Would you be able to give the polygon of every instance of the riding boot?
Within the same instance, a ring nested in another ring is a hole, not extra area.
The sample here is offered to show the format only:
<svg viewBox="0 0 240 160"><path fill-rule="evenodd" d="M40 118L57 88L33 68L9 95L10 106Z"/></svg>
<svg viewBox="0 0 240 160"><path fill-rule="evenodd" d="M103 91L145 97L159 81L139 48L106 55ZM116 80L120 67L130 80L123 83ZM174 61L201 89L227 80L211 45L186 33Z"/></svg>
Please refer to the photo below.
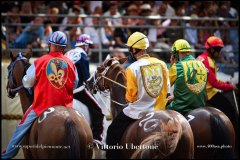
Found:
<svg viewBox="0 0 240 160"><path fill-rule="evenodd" d="M101 142L102 142L103 137L102 132L103 134L103 123L102 122L92 121L92 125L93 139L98 140Z"/></svg>
<svg viewBox="0 0 240 160"><path fill-rule="evenodd" d="M93 133L93 138L97 140L102 141L102 135L104 127L103 125L104 115L102 112L101 108L98 103L92 95L85 89L81 91L75 94L74 93L74 98L77 99L87 106L88 109L90 113L91 119L91 126Z"/></svg>
<svg viewBox="0 0 240 160"><path fill-rule="evenodd" d="M136 120L129 117L124 114L122 110L113 121L108 128L107 133L107 137L106 142L109 147L110 148L114 147L115 146L119 145L121 139L124 132L129 125L136 121ZM109 159L118 159L122 157L121 152L122 151L118 149L108 149L106 153L106 158Z"/></svg>

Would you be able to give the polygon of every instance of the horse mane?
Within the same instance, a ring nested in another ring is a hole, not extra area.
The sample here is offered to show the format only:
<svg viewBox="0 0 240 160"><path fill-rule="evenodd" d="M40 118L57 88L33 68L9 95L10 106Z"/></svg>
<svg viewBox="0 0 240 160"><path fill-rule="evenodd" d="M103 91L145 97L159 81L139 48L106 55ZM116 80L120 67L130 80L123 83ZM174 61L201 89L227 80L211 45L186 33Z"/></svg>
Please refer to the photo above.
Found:
<svg viewBox="0 0 240 160"><path fill-rule="evenodd" d="M220 116L215 114L210 114L210 123L212 132L213 142L214 145L219 146L225 145L225 146L229 145L232 147L228 148L216 148L217 152L215 152L216 159L217 158L224 158L222 159L229 158L233 158L233 147L235 146L231 146L231 141L227 126Z"/></svg>
<svg viewBox="0 0 240 160"><path fill-rule="evenodd" d="M68 149L69 151L69 155L68 153L67 158L72 159L78 159L82 158L80 156L80 151L81 153L79 145L80 144L80 140L78 132L76 123L73 120L70 116L68 117L67 117L64 124L65 128L65 135L67 135L67 145L70 145L71 143L70 149Z"/></svg>
<svg viewBox="0 0 240 160"><path fill-rule="evenodd" d="M172 118L166 123L168 124L163 124L163 121L161 126L163 127L161 132L156 132L141 142L140 146L146 146L150 147L157 146L156 149L137 149L133 154L131 158L136 159L145 159L150 157L154 159L160 159L168 157L172 154L173 154L177 146L182 134L182 128L180 122L174 118Z"/></svg>

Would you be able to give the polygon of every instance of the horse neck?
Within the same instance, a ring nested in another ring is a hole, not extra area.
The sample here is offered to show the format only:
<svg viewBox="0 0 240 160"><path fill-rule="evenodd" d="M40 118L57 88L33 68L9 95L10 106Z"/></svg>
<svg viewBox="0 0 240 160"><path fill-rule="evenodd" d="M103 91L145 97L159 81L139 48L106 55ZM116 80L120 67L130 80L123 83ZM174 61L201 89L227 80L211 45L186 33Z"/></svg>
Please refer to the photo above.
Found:
<svg viewBox="0 0 240 160"><path fill-rule="evenodd" d="M25 113L32 103L33 99L32 95L30 95L26 89L23 89L18 92L20 99L21 104L23 112L24 113Z"/></svg>
<svg viewBox="0 0 240 160"><path fill-rule="evenodd" d="M18 91L18 92L20 99L21 104L23 112L24 113L25 113L32 103L33 101L33 95L30 95L28 91L26 91L28 90L24 88ZM18 70L17 69L17 73L21 73L19 74L15 74L15 78L17 83L17 87L18 86L24 85L22 84L22 80L23 78L25 73L24 72L24 64L22 63L16 63L16 66L15 66Z"/></svg>
<svg viewBox="0 0 240 160"><path fill-rule="evenodd" d="M127 103L125 98L126 90L126 89L118 85L113 83L111 88L110 93L111 100L113 100L117 102L122 104L126 104ZM115 80L118 83L122 84L124 87L126 84L126 78L124 73L125 72L120 69L115 75L114 77L117 76ZM114 106L120 107L118 106L122 107L124 107L115 103L111 103L111 106L116 105Z"/></svg>

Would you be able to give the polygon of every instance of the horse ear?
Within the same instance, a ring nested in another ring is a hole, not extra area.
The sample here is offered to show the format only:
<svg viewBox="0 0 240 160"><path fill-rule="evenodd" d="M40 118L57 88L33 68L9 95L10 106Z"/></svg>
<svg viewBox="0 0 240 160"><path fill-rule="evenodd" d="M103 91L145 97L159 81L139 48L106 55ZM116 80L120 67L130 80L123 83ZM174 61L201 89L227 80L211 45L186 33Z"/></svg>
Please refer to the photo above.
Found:
<svg viewBox="0 0 240 160"><path fill-rule="evenodd" d="M126 58L122 58L118 60L120 64L122 64L126 62L128 58L129 57L124 57Z"/></svg>
<svg viewBox="0 0 240 160"><path fill-rule="evenodd" d="M16 58L17 57L13 55L12 51L9 50L9 54L12 61L15 61Z"/></svg>
<svg viewBox="0 0 240 160"><path fill-rule="evenodd" d="M23 53L23 56L29 59L32 57L32 48L28 48L28 50L27 51Z"/></svg>
<svg viewBox="0 0 240 160"><path fill-rule="evenodd" d="M107 66L111 66L111 65L113 61L113 59L109 59L106 64Z"/></svg>

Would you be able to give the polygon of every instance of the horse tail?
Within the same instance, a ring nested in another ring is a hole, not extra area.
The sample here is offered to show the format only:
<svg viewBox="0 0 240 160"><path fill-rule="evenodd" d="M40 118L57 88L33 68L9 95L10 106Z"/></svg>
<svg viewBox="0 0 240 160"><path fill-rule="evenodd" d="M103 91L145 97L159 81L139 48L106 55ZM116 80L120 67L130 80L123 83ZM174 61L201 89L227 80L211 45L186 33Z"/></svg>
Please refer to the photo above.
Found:
<svg viewBox="0 0 240 160"><path fill-rule="evenodd" d="M67 145L68 143L70 147L69 150L68 148L69 152L68 158L71 159L80 159L80 145L79 147L80 142L79 133L77 129L77 125L76 124L71 117L67 117L65 121L65 133L67 137Z"/></svg>
<svg viewBox="0 0 240 160"><path fill-rule="evenodd" d="M217 151L215 155L216 156L219 158L231 158L234 156L233 153L233 146L231 146L231 141L230 137L229 130L225 123L220 116L215 114L213 116L211 113L210 118L210 123L211 127L214 146L212 147L216 148ZM226 146L228 147L223 147ZM218 147L215 147L216 146ZM221 148L218 148L219 147Z"/></svg>
<svg viewBox="0 0 240 160"><path fill-rule="evenodd" d="M166 158L173 154L177 147L177 146L182 134L182 128L180 122L175 119L171 118L168 122L167 125L163 124L164 128L160 130L162 131L156 132L144 140L142 142L140 145L141 148L137 149L133 154L131 158L134 159L147 159L145 158L159 159Z"/></svg>

